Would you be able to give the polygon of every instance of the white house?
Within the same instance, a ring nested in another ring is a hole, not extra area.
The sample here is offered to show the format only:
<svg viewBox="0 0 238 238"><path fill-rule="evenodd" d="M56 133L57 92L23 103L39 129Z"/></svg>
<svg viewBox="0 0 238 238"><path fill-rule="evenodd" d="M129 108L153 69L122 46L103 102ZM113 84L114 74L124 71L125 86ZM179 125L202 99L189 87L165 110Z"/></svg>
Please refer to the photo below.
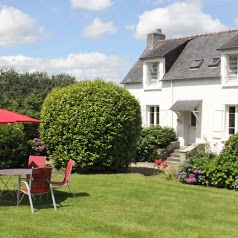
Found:
<svg viewBox="0 0 238 238"><path fill-rule="evenodd" d="M193 36L174 39L166 39L160 30L147 35L147 46L143 53L128 73L122 82L125 88L139 100L141 107L143 126L156 125L167 126L172 127L176 130L181 146L191 145L193 143L208 142L213 152L219 153L222 149L226 140L232 135L238 132L238 75L237 71L238 65L238 30L234 30Z"/></svg>

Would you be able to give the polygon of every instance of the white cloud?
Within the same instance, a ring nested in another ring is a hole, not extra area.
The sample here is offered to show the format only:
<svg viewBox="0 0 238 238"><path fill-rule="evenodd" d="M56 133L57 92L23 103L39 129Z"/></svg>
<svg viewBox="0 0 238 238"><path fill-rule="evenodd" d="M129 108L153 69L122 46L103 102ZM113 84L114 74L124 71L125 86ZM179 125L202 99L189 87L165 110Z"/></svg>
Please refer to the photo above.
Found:
<svg viewBox="0 0 238 238"><path fill-rule="evenodd" d="M35 19L32 18L28 15L15 8L11 7L8 7L4 8L0 8L0 47L24 43L30 43L35 41L39 39L40 33L44 33L42 31L43 28L39 28L38 31L39 32L35 31L34 27L36 23Z"/></svg>
<svg viewBox="0 0 238 238"><path fill-rule="evenodd" d="M91 24L85 28L83 29L82 33L84 37L89 38L98 38L105 34L113 34L116 32L116 28L111 21L109 22L104 22L99 18L95 18Z"/></svg>
<svg viewBox="0 0 238 238"><path fill-rule="evenodd" d="M235 24L238 25L238 18L235 19Z"/></svg>
<svg viewBox="0 0 238 238"><path fill-rule="evenodd" d="M201 33L207 33L226 29L228 28L224 25L217 19L212 18L211 16L203 12L202 11L200 1L187 1L185 2L177 2L169 5L163 8L157 8L153 10L144 12L140 17L139 15L139 21L136 27L136 31L135 36L138 39L145 39L147 34L157 29L162 29L163 33L166 34L166 37L179 37L187 35L191 35Z"/></svg>
<svg viewBox="0 0 238 238"><path fill-rule="evenodd" d="M70 54L63 58L56 58L52 59L42 58L35 58L27 57L22 55L10 56L0 56L0 66L8 68L14 68L20 72L32 72L37 71L46 72L50 74L67 73L74 76L79 80L84 79L90 79L101 78L107 80L113 81L116 83L120 83L125 75L123 71L124 67L128 67L131 63L126 59L112 55L107 55L97 52L88 53Z"/></svg>
<svg viewBox="0 0 238 238"><path fill-rule="evenodd" d="M74 8L82 8L84 9L96 11L100 11L105 9L111 6L112 4L111 0L71 0L71 6Z"/></svg>

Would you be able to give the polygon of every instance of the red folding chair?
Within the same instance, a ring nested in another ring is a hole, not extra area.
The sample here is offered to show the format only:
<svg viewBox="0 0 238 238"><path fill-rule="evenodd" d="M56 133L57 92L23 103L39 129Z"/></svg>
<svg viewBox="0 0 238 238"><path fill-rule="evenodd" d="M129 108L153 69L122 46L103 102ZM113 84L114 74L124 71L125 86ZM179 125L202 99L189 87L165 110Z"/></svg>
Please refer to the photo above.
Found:
<svg viewBox="0 0 238 238"><path fill-rule="evenodd" d="M65 187L63 186L68 186L69 192L73 194L74 197L76 197L75 195L70 188L69 184L70 180L70 177L73 165L75 161L71 159L70 159L67 164L67 166L65 172L64 177L62 181L58 182L53 181L51 182L52 186L60 186Z"/></svg>
<svg viewBox="0 0 238 238"><path fill-rule="evenodd" d="M34 213L34 209L32 199L32 197L35 197L35 195L39 195L48 194L48 192L51 192L52 199L53 205L55 210L57 210L55 199L52 187L50 181L51 183L51 177L52 167L37 167L39 168L34 168L32 169L32 173L30 176L29 182L23 179L19 181L19 186L17 203L18 207L24 196L24 195L28 195L32 213ZM20 188L23 183L25 185L24 190ZM20 193L23 193L22 197L20 199Z"/></svg>
<svg viewBox="0 0 238 238"><path fill-rule="evenodd" d="M28 164L28 168L44 167L45 167L46 160L46 156L36 156L30 155L29 157Z"/></svg>

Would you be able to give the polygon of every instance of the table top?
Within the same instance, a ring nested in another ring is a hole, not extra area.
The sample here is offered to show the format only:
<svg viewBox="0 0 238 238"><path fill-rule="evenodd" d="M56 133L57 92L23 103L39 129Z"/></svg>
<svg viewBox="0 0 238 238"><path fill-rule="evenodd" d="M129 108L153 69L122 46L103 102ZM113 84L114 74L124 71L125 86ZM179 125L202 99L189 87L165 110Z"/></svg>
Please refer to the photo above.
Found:
<svg viewBox="0 0 238 238"><path fill-rule="evenodd" d="M0 169L0 175L30 175L32 173L32 169L16 168L12 168L14 169Z"/></svg>

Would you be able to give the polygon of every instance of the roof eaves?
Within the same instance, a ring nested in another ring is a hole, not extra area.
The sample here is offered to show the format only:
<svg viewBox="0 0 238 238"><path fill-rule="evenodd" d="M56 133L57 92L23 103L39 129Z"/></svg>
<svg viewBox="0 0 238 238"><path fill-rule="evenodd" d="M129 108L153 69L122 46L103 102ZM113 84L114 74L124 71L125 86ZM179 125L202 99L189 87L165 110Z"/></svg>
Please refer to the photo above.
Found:
<svg viewBox="0 0 238 238"><path fill-rule="evenodd" d="M221 75L218 75L214 76L206 76L202 77L190 78L164 78L166 79L162 78L162 81L175 81L179 80L177 81L184 80L191 80L204 79L202 80L207 79L214 79L221 78Z"/></svg>

